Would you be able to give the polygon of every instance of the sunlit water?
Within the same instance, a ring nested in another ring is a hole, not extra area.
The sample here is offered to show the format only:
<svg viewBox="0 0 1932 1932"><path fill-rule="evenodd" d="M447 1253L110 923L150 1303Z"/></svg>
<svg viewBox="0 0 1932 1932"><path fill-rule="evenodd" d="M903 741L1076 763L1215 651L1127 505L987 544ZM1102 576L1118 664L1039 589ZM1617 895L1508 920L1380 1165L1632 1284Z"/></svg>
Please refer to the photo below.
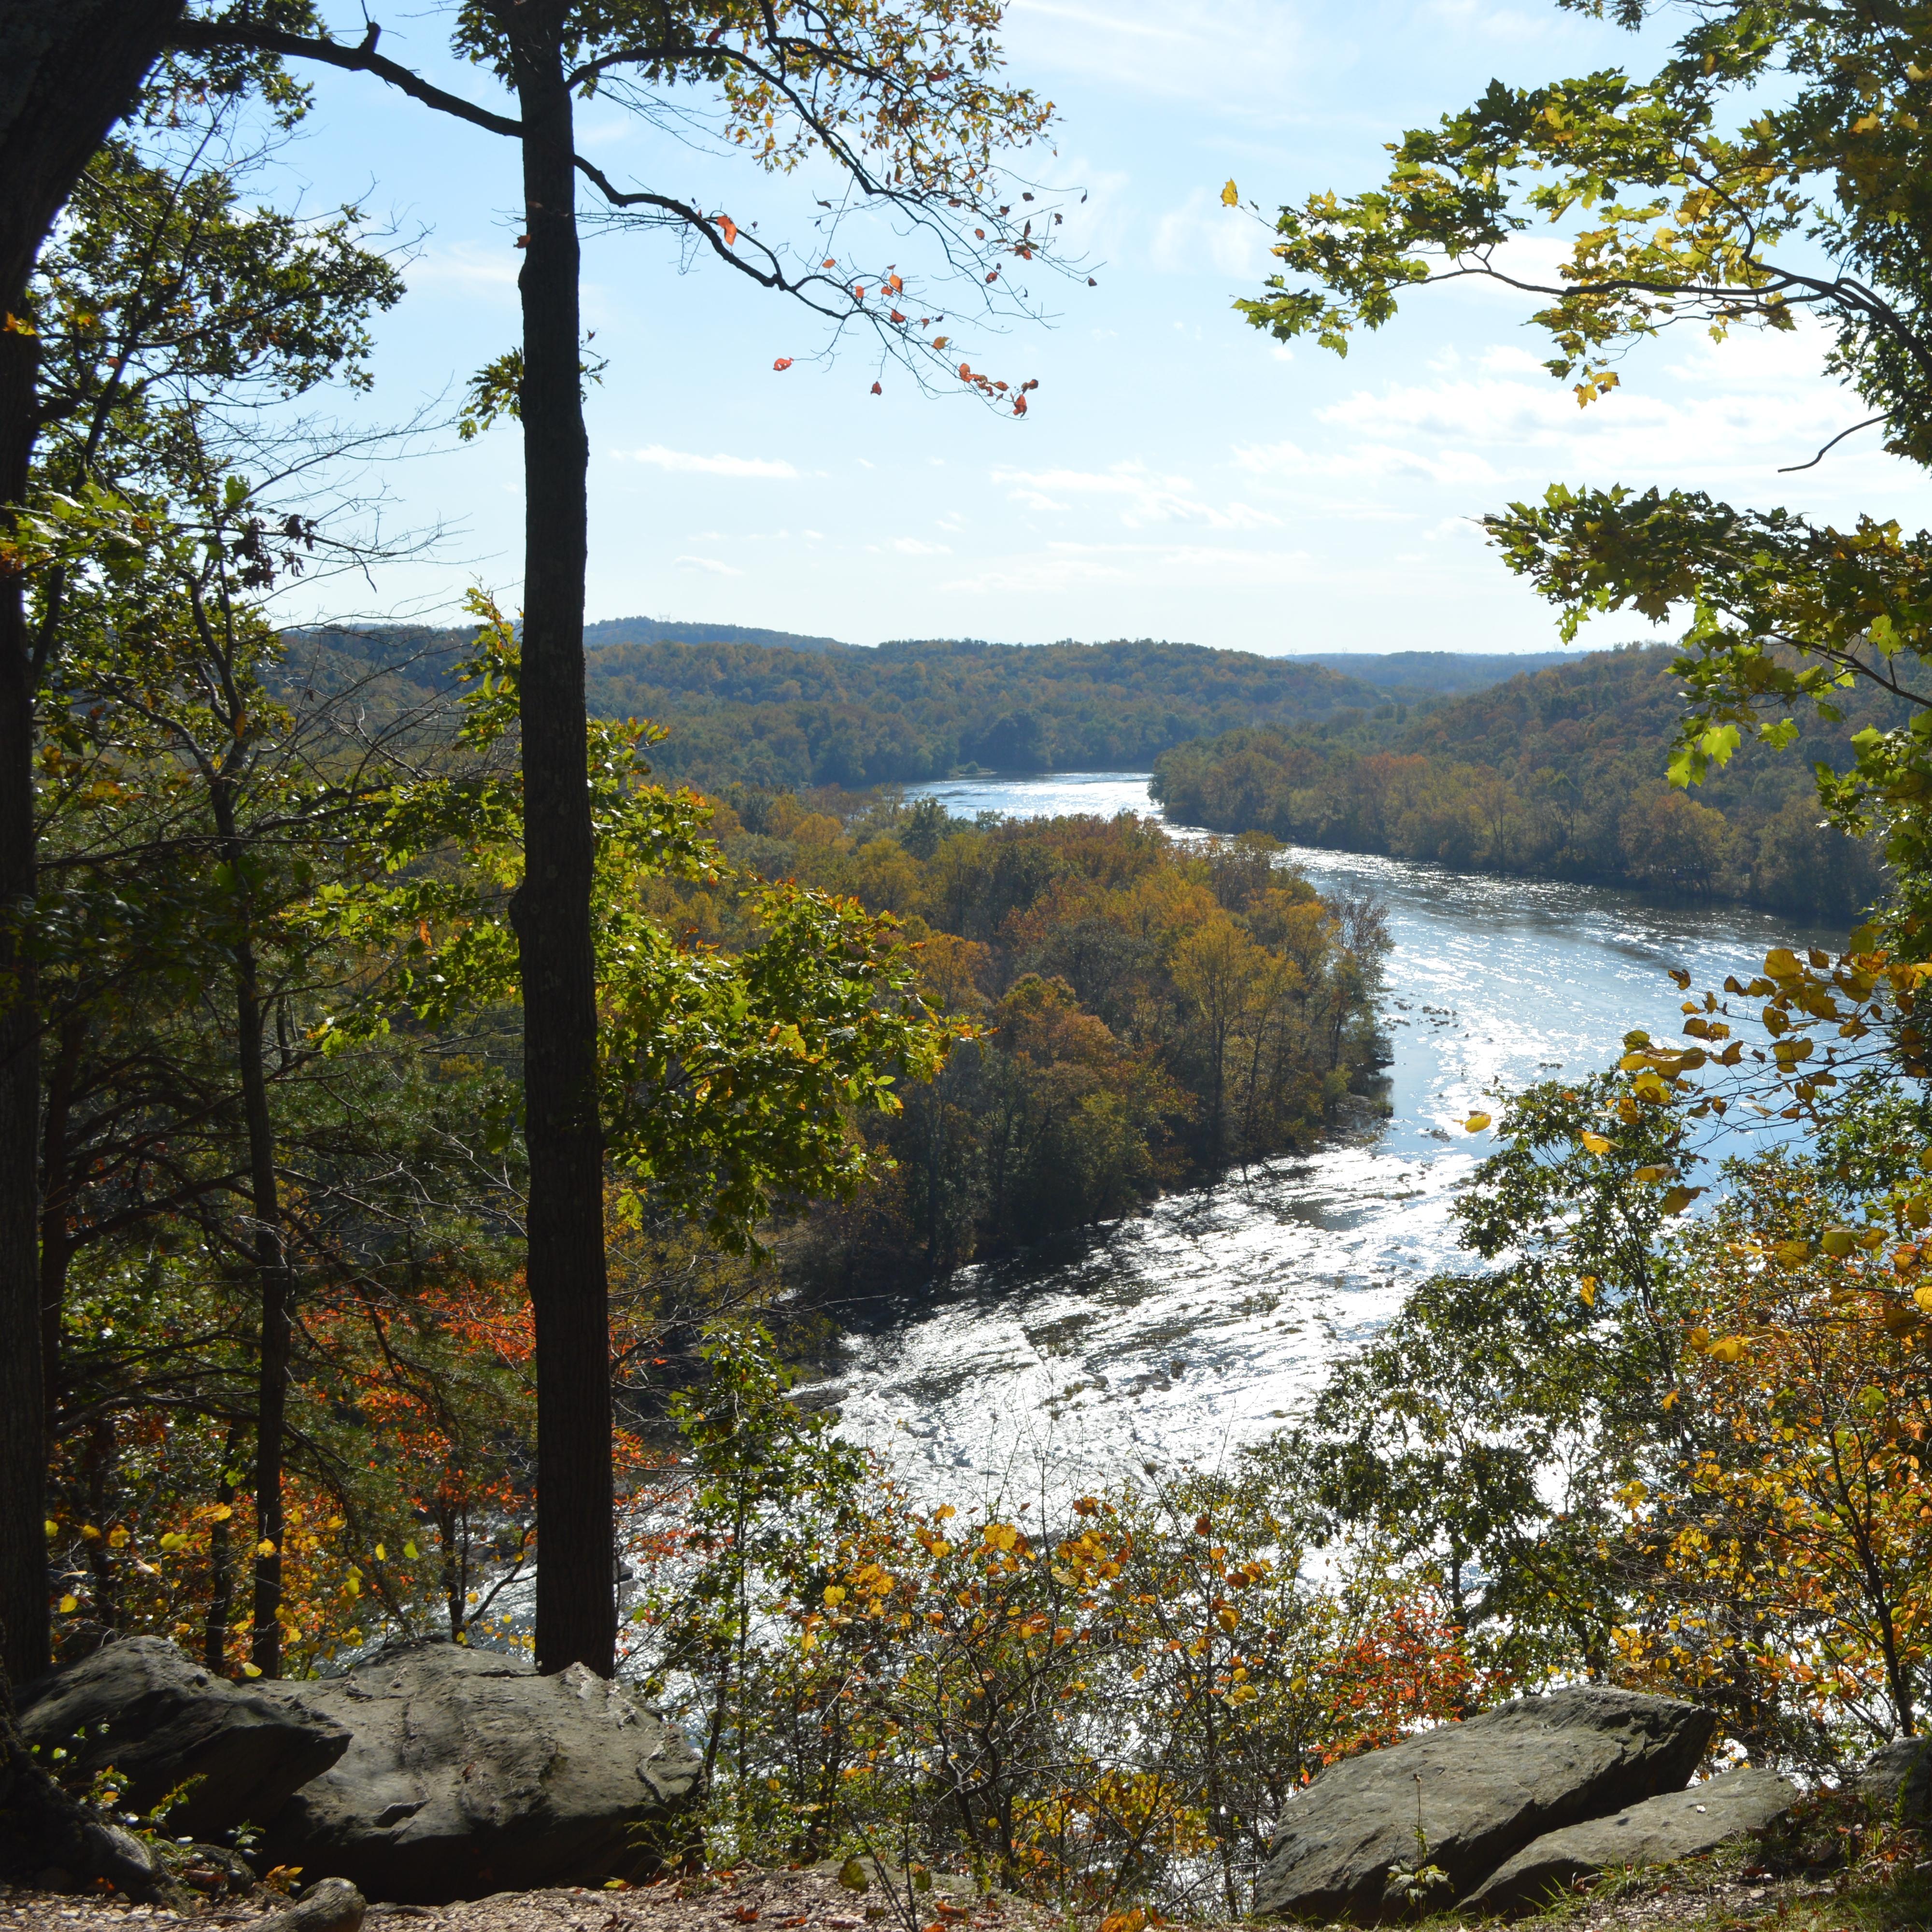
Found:
<svg viewBox="0 0 1932 1932"><path fill-rule="evenodd" d="M890 1450L919 1490L968 1502L1000 1483L1085 1484L1146 1462L1214 1462L1264 1435L1307 1400L1334 1354L1387 1321L1412 1285L1456 1256L1450 1203L1490 1143L1460 1124L1486 1097L1563 1070L1580 1074L1607 1064L1630 1026L1673 1034L1681 997L1664 974L1687 966L1700 987L1760 960L1768 946L1812 937L1745 908L1664 907L1612 890L1459 874L1401 860L1298 849L1289 856L1324 892L1372 892L1387 907L1393 940L1382 1016L1392 1050L1387 1125L1158 1202L1144 1216L1107 1225L1082 1239L980 1267L888 1310L854 1311L842 1373L821 1394L839 1402L847 1433ZM954 814L1150 812L1144 773L1101 773L1025 779L961 779L913 788L941 798Z"/></svg>

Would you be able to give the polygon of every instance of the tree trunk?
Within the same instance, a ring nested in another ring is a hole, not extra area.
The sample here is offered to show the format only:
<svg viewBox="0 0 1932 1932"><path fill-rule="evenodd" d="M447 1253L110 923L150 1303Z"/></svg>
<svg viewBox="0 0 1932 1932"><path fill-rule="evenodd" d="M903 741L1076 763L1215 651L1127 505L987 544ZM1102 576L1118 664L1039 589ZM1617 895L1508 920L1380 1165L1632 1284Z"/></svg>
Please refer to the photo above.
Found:
<svg viewBox="0 0 1932 1932"><path fill-rule="evenodd" d="M33 816L33 701L22 581L16 573L0 573L0 1628L4 1630L4 1669L22 1682L43 1674L51 1660L45 1531L46 1412L37 1232L39 1062L34 973L28 933L35 883ZM35 353L33 337L0 331L0 506L23 501L33 437ZM10 527L12 518L0 508L0 523Z"/></svg>
<svg viewBox="0 0 1932 1932"><path fill-rule="evenodd" d="M231 1521L230 1516L218 1516L210 1524L210 1598L204 1623L203 1646L205 1667L216 1675L226 1676L227 1628L232 1607L233 1574L231 1550ZM240 1449L240 1429L231 1425L222 1451L222 1466L215 1492L217 1504L231 1510L236 1495L232 1478Z"/></svg>
<svg viewBox="0 0 1932 1932"><path fill-rule="evenodd" d="M254 1479L255 1534L250 1658L264 1676L280 1676L284 1515L282 1484L292 1293L280 1216L273 1132L268 1101L262 1043L263 1021L253 948L246 944L236 949L238 1052L249 1153L254 1256L260 1300ZM239 852L230 862L239 867Z"/></svg>
<svg viewBox="0 0 1932 1932"><path fill-rule="evenodd" d="M538 1547L535 1646L539 1669L553 1673L578 1660L608 1677L615 1663L611 1392L603 1212L603 1144L597 1094L598 1033L590 902L592 859L583 663L583 605L586 554L587 442L582 405L572 105L562 59L561 4L525 0L502 10L515 41L526 211L527 252L520 276L524 364L520 400L525 456L526 540L520 700L525 868L511 912L520 947L524 1012L526 1128L530 1170L526 1258L537 1371Z"/></svg>
<svg viewBox="0 0 1932 1932"><path fill-rule="evenodd" d="M36 1232L38 1061L32 963L22 944L35 874L32 818L33 683L22 580L0 572L0 1661L17 1682L39 1676L51 1659L44 1537L44 1406ZM23 502L35 430L34 339L15 328L40 245L88 160L131 99L184 8L184 0L7 0L0 8L0 535L12 524L8 508Z"/></svg>

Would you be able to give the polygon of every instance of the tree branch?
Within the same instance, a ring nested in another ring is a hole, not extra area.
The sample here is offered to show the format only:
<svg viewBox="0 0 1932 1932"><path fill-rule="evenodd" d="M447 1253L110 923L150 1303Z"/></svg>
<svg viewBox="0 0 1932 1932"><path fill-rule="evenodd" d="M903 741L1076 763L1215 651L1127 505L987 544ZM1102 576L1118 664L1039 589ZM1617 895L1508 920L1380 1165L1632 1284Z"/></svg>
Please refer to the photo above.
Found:
<svg viewBox="0 0 1932 1932"><path fill-rule="evenodd" d="M524 130L520 121L492 112L426 82L408 68L375 52L376 28L361 45L350 46L326 39L314 39L257 27L188 20L173 29L171 45L196 51L212 51L228 47L242 47L292 58L310 59L346 70L370 73L425 105L499 135L520 139Z"/></svg>

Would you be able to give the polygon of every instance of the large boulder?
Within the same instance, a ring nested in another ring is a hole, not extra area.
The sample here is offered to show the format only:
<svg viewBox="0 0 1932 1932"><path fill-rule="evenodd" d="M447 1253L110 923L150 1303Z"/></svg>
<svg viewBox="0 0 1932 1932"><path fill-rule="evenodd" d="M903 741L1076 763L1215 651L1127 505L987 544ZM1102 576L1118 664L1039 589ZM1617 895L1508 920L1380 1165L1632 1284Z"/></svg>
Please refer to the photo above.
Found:
<svg viewBox="0 0 1932 1932"><path fill-rule="evenodd" d="M1460 1902L1463 1909L1473 1912L1504 1914L1535 1908L1579 1880L1615 1868L1658 1865L1707 1852L1730 1838L1766 1829L1785 1814L1799 1793L1787 1780L1767 1769L1737 1770L1688 1789L1663 1794L1604 1816L1546 1834L1511 1857Z"/></svg>
<svg viewBox="0 0 1932 1932"><path fill-rule="evenodd" d="M1410 1894L1394 1873L1432 1864L1445 1874L1447 1883L1428 1897L1432 1905L1452 1903L1519 1850L1545 1834L1684 1786L1701 1759L1716 1721L1714 1714L1687 1703L1593 1686L1517 1700L1460 1724L1444 1726L1331 1767L1286 1808L1256 1892L1255 1915L1349 1919L1369 1924L1409 1916Z"/></svg>
<svg viewBox="0 0 1932 1932"><path fill-rule="evenodd" d="M49 1761L55 1748L68 1751L72 1766L88 1776L112 1767L122 1780L121 1809L146 1812L183 1783L200 1780L167 1818L169 1832L211 1840L245 1822L262 1824L298 1788L328 1769L350 1748L350 1730L320 1712L290 1703L262 1689L237 1684L200 1666L164 1639L140 1637L117 1640L28 1688L20 1700L21 1733Z"/></svg>
<svg viewBox="0 0 1932 1932"><path fill-rule="evenodd" d="M268 1826L264 1852L274 1861L349 1880L370 1898L434 1904L491 1892L634 1878L655 1869L698 1790L703 1767L680 1729L580 1664L548 1677L506 1655L443 1644L390 1648L339 1678L282 1688L282 1694L349 1730L353 1741L340 1762L296 1794Z"/></svg>
<svg viewBox="0 0 1932 1932"><path fill-rule="evenodd" d="M1932 1739L1918 1737L1897 1739L1876 1752L1857 1774L1853 1783L1859 1794L1886 1818L1924 1829L1932 1828Z"/></svg>

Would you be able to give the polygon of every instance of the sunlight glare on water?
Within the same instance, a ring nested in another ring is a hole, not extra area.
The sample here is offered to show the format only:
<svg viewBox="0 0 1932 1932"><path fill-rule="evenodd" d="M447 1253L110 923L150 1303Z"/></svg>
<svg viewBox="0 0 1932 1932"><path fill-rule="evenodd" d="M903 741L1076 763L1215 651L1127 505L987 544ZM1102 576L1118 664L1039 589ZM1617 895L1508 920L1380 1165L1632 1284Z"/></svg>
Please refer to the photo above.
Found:
<svg viewBox="0 0 1932 1932"><path fill-rule="evenodd" d="M1674 1034L1681 997L1664 974L1685 966L1700 988L1756 965L1768 947L1820 938L1744 908L1664 906L1614 890L1452 872L1438 866L1375 856L1298 849L1287 855L1324 894L1372 894L1386 906L1393 941L1381 1014L1392 1050L1386 1126L1252 1168L1066 1242L972 1268L888 1308L851 1311L844 1369L822 1394L840 1404L845 1433L890 1451L918 1491L964 1502L1051 1464L1051 1486L1103 1484L1147 1462L1214 1462L1264 1436L1308 1400L1333 1355L1388 1319L1411 1286L1456 1259L1451 1200L1492 1143L1460 1124L1492 1095L1562 1072L1579 1076L1609 1064L1631 1026ZM940 797L954 814L1150 812L1144 773L1100 773L1015 779L961 778L908 790Z"/></svg>

